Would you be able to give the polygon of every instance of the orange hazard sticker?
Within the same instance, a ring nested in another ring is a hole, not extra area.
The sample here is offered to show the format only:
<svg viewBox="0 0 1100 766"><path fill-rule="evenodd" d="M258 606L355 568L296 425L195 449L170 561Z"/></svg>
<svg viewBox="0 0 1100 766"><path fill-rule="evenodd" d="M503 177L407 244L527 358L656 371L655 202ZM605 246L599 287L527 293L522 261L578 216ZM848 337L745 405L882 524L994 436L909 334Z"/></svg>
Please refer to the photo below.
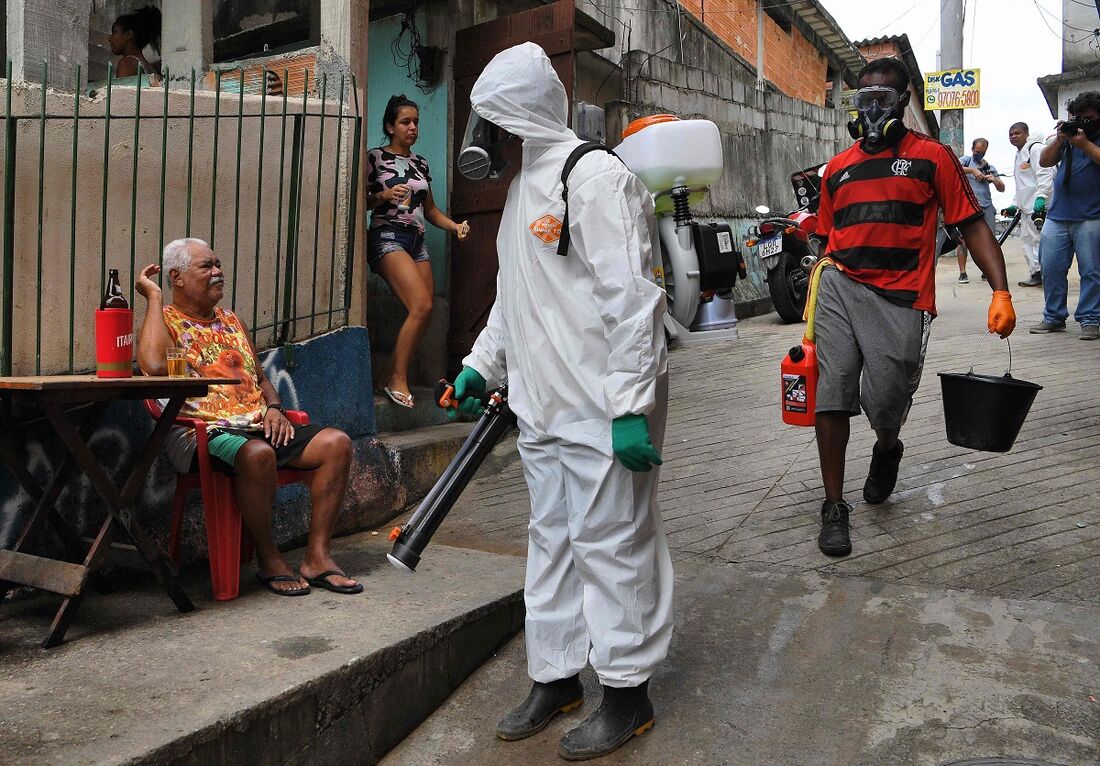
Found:
<svg viewBox="0 0 1100 766"><path fill-rule="evenodd" d="M562 222L552 215L547 214L534 221L529 227L532 234L544 242L550 244L559 240L561 235L562 226Z"/></svg>

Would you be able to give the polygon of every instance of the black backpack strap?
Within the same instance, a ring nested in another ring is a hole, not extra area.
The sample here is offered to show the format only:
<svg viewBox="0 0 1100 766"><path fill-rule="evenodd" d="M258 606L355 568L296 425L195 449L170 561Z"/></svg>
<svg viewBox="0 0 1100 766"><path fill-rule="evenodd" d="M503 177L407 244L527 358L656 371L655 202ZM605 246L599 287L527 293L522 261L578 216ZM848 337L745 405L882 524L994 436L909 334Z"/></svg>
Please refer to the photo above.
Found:
<svg viewBox="0 0 1100 766"><path fill-rule="evenodd" d="M604 151L616 157L612 150L600 142L588 141L579 145L571 152L564 165L561 178L563 188L562 197L565 204L565 211L563 216L562 229L559 239L557 254L561 256L567 256L570 242L569 229L568 186L568 177L579 160L586 154L593 151Z"/></svg>

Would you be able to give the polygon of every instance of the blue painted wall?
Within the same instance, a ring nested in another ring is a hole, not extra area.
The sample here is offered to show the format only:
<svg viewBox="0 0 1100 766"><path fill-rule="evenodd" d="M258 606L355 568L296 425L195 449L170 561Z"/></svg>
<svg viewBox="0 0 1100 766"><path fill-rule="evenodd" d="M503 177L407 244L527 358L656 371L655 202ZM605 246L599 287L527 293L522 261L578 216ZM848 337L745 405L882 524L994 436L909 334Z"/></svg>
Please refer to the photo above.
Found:
<svg viewBox="0 0 1100 766"><path fill-rule="evenodd" d="M431 170L433 197L438 207L447 211L449 165L447 149L448 143L448 84L442 81L428 93L423 93L409 77L406 70L395 65L390 45L401 31L401 16L393 16L369 24L366 138L368 146L374 147L386 143L382 128L382 119L387 101L393 95L403 93L420 106L420 134L413 150L427 159ZM429 224L427 228L426 241L431 255L436 295L447 294L446 268L447 234ZM424 29L423 13L416 19ZM408 35L401 42L408 43Z"/></svg>

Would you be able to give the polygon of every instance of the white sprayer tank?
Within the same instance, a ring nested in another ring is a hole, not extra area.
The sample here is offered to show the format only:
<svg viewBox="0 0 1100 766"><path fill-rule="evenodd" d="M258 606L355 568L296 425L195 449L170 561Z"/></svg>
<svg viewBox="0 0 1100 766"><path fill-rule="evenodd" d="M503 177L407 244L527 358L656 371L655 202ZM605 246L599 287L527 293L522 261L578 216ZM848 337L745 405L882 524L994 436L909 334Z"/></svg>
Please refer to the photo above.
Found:
<svg viewBox="0 0 1100 766"><path fill-rule="evenodd" d="M708 186L718 180L723 171L723 155L720 132L712 121L699 119L691 120L648 118L654 120L626 136L614 151L629 169L639 177L652 194L657 195L679 186L696 187Z"/></svg>

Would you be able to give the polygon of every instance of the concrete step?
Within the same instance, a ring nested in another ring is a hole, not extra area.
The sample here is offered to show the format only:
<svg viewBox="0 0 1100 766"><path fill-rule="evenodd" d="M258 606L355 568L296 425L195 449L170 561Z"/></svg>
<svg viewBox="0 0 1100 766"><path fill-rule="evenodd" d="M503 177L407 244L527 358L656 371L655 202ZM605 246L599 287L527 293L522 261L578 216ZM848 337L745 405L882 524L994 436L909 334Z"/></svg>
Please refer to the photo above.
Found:
<svg viewBox="0 0 1100 766"><path fill-rule="evenodd" d="M376 427L379 432L392 432L412 430L437 425L442 425L455 422L448 418L446 411L436 405L434 399L434 391L433 387L413 386L411 392L414 398L415 407L411 409L397 404L384 394L375 394L374 398Z"/></svg>
<svg viewBox="0 0 1100 766"><path fill-rule="evenodd" d="M363 581L366 593L349 597L315 589L306 598L284 598L259 589L249 564L242 573L242 597L223 604L197 598L197 611L181 616L150 579L124 585L126 591L87 597L63 646L46 652L37 648L58 600L48 596L3 605L0 640L0 763L10 766L50 763L81 764L372 764L413 729L471 673L523 627L523 559L432 545L415 574L395 570L384 558L390 547L382 534L368 532L335 540L334 556L350 575ZM209 590L205 572L192 572L184 577L184 587L194 598ZM300 552L291 552L287 561L300 563Z"/></svg>
<svg viewBox="0 0 1100 766"><path fill-rule="evenodd" d="M474 422L453 422L410 430L377 434L376 442L386 453L385 465L389 466L396 481L394 501L388 505L393 509L383 516L378 516L378 524L402 515L402 510L407 515L431 489L449 465L474 427ZM508 433L487 457L476 476L489 476L520 460L516 443L517 431Z"/></svg>

